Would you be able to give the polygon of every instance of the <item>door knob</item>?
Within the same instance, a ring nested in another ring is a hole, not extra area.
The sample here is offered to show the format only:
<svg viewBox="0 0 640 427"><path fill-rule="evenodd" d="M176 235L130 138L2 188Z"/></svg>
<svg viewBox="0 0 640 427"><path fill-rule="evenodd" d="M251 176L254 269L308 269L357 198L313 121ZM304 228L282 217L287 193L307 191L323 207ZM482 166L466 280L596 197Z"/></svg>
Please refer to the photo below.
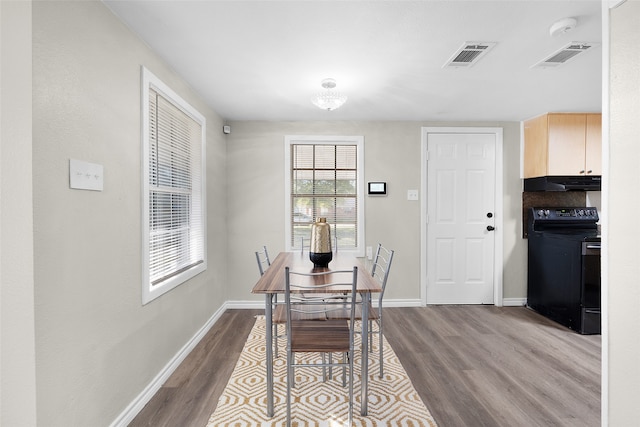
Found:
<svg viewBox="0 0 640 427"><path fill-rule="evenodd" d="M485 215L489 218L492 218L493 217L493 213L492 212L489 212Z"/></svg>
<svg viewBox="0 0 640 427"><path fill-rule="evenodd" d="M494 231L495 229L496 228L490 225L489 225L486 227L487 231Z"/></svg>

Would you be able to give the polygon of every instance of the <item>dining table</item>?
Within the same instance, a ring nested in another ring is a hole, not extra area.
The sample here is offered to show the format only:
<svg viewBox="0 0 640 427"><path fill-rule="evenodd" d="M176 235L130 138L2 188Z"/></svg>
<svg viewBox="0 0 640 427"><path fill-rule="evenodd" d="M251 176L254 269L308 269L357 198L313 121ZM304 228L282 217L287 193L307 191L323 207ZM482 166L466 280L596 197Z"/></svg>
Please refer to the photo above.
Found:
<svg viewBox="0 0 640 427"><path fill-rule="evenodd" d="M274 414L273 380L273 318L274 296L285 293L285 267L289 267L290 271L306 273L329 271L348 270L358 267L356 290L361 297L362 304L361 341L361 415L366 416L368 411L368 347L367 342L369 322L363 319L368 319L371 294L382 292L381 284L370 273L361 259L348 252L335 252L327 267L317 267L310 261L308 252L284 252L278 254L271 264L253 287L252 293L265 295L266 344L267 416L272 418ZM344 292L344 289L336 289L335 292ZM327 288L322 288L322 292L327 293Z"/></svg>

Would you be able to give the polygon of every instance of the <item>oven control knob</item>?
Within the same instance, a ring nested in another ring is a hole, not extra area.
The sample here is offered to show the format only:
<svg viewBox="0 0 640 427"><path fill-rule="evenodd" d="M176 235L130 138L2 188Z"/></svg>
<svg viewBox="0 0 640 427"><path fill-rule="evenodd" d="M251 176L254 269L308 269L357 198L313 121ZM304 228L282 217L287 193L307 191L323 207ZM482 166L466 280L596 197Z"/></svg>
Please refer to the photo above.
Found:
<svg viewBox="0 0 640 427"><path fill-rule="evenodd" d="M578 215L580 216L584 216L585 212L585 211L581 209L578 211Z"/></svg>
<svg viewBox="0 0 640 427"><path fill-rule="evenodd" d="M549 208L548 210L547 208L544 212L545 217L546 216L549 216L550 212Z"/></svg>

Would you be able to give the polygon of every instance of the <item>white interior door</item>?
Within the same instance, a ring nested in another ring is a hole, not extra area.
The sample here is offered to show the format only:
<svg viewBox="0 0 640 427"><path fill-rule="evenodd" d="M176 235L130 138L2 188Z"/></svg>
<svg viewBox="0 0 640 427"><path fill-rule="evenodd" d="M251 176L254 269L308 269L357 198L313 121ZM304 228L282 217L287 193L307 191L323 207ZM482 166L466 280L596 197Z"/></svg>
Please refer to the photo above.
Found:
<svg viewBox="0 0 640 427"><path fill-rule="evenodd" d="M494 289L496 206L496 140L498 135L494 133L427 133L426 138L427 155L426 174L427 203L426 250L426 304L494 304Z"/></svg>

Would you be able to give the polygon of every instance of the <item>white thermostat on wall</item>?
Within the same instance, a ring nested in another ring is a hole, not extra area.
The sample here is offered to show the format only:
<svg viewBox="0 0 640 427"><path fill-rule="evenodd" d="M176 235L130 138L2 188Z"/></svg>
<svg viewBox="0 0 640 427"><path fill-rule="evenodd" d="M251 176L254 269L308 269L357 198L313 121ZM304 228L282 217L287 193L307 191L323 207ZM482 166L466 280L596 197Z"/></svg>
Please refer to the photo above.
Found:
<svg viewBox="0 0 640 427"><path fill-rule="evenodd" d="M369 182L368 185L368 194L371 195L387 195L386 182Z"/></svg>

